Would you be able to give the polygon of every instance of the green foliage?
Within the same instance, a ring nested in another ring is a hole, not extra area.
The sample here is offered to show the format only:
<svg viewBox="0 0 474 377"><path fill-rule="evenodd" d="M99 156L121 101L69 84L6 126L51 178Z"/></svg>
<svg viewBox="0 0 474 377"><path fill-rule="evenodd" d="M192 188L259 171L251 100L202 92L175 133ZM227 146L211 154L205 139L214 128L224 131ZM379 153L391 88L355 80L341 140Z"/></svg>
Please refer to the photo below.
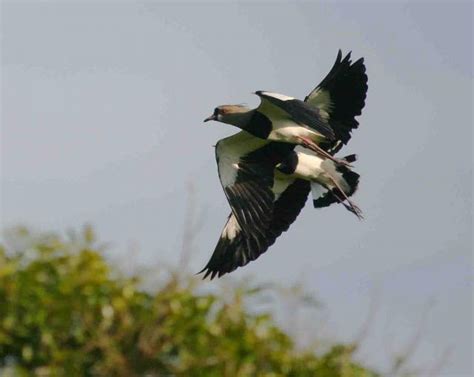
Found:
<svg viewBox="0 0 474 377"><path fill-rule="evenodd" d="M197 292L200 282L191 276L178 278L176 274L172 274L152 292L142 290L138 276L127 277L122 275L105 260L91 229L87 227L80 236L73 234L66 239L57 235L32 235L25 229L19 229L6 245L0 247L0 365L6 375L71 376L257 376L315 376L328 377L375 376L375 374L353 361L354 346L336 345L322 355L297 349L290 337L278 327L269 313L250 313L243 304L248 295L255 293L245 289L236 289L230 294L205 294Z"/></svg>

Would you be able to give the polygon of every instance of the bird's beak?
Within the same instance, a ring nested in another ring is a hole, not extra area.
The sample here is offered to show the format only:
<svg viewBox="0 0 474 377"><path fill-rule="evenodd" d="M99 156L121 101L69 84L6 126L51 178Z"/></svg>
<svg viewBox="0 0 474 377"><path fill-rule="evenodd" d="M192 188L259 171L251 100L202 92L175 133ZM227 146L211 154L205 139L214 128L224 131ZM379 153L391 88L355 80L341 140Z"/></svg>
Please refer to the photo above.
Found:
<svg viewBox="0 0 474 377"><path fill-rule="evenodd" d="M208 117L205 119L204 118L204 122L210 121L212 120L216 120L216 117L213 113L212 115Z"/></svg>

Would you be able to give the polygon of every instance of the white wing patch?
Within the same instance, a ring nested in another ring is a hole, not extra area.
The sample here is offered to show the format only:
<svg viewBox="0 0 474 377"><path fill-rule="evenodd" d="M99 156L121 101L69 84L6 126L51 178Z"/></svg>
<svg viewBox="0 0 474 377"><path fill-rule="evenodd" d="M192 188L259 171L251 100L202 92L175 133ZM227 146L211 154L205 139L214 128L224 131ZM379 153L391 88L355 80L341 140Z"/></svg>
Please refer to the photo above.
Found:
<svg viewBox="0 0 474 377"><path fill-rule="evenodd" d="M222 236L220 237L225 237L230 240L234 239L235 237L241 230L236 218L233 214L231 214L227 223L226 224L225 228L223 229Z"/></svg>
<svg viewBox="0 0 474 377"><path fill-rule="evenodd" d="M239 164L241 157L269 143L269 141L263 139L259 139L244 131L241 132L226 138L220 140L216 146L216 153L218 164L219 175L221 183L224 188L235 183L239 168Z"/></svg>
<svg viewBox="0 0 474 377"><path fill-rule="evenodd" d="M226 187L230 185L234 184L238 171L238 166L239 156L234 154L226 153L220 153L218 163L218 168L220 180L223 187ZM217 146L218 150L217 153L219 153L219 146Z"/></svg>
<svg viewBox="0 0 474 377"><path fill-rule="evenodd" d="M265 95L279 99L279 100L286 101L296 99L293 97L287 96L282 94L270 92L263 91L261 92L264 96Z"/></svg>
<svg viewBox="0 0 474 377"><path fill-rule="evenodd" d="M289 185L293 183L295 179L295 177L290 175L284 174L280 172L277 170L275 170L274 183L272 189L272 190L274 194L274 201L278 200L282 193L287 189Z"/></svg>
<svg viewBox="0 0 474 377"><path fill-rule="evenodd" d="M327 121L332 110L333 106L330 95L329 91L319 89L312 93L306 102L313 106L319 108L320 112L322 118Z"/></svg>

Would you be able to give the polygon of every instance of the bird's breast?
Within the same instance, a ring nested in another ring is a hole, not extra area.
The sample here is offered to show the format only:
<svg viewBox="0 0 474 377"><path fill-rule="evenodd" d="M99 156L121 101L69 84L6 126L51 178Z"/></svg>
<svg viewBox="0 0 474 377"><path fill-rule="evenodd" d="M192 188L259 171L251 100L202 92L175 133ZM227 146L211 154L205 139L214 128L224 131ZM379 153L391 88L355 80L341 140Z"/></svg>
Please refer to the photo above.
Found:
<svg viewBox="0 0 474 377"><path fill-rule="evenodd" d="M300 144L300 138L305 138L317 143L323 139L322 135L315 131L300 125L292 121L288 120L281 120L273 123L273 128L268 138L271 140L297 144Z"/></svg>
<svg viewBox="0 0 474 377"><path fill-rule="evenodd" d="M295 170L294 175L300 178L308 180L314 180L319 178L324 172L323 163L324 165L324 160L319 157L312 154L297 152L298 159L298 163Z"/></svg>

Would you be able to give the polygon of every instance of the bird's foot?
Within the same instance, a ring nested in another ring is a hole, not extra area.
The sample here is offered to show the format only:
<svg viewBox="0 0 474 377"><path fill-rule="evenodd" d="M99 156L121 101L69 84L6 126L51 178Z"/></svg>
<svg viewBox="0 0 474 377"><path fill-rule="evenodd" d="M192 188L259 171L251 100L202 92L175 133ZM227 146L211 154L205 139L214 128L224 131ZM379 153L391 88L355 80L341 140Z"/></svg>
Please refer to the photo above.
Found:
<svg viewBox="0 0 474 377"><path fill-rule="evenodd" d="M345 206L345 208L357 216L359 220L363 220L364 218L362 214L362 210L356 205L352 202L352 201L348 200L348 204L344 202L341 203Z"/></svg>

